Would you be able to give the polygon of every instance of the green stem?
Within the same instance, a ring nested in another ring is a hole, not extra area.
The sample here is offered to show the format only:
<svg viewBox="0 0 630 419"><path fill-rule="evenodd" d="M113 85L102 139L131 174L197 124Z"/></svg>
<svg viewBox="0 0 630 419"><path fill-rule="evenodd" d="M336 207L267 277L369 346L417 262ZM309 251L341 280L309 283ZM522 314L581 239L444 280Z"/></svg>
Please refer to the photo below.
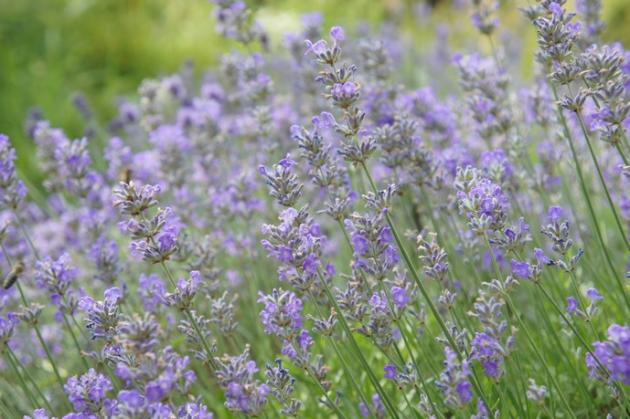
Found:
<svg viewBox="0 0 630 419"><path fill-rule="evenodd" d="M79 343L77 338L67 317L65 312L61 311L64 322L70 334L75 347L78 352L86 370L90 369L89 368L89 364L86 359L85 356L82 351Z"/></svg>
<svg viewBox="0 0 630 419"><path fill-rule="evenodd" d="M548 374L550 380L558 393L560 399L571 417L576 418L559 385L548 366L544 358L540 352L527 327L516 311L511 299L507 293L504 294L506 303L510 308L518 322L535 354L539 359L543 367Z"/></svg>
<svg viewBox="0 0 630 419"><path fill-rule="evenodd" d="M348 337L352 349L365 370L376 391L379 393L386 408L393 417L399 418L396 408L390 400L389 397L380 384L377 378L364 357L351 331L343 313L324 278L320 272L319 278L327 297L335 309L338 314L341 325Z"/></svg>
<svg viewBox="0 0 630 419"><path fill-rule="evenodd" d="M438 412L431 396L428 391L423 375L420 371L419 366L413 354L411 345L408 340L407 333L405 326L400 323L400 319L395 318L395 321L401 333L406 348L409 353L419 379L420 379L423 389L429 401L434 412ZM393 316L395 312L392 297L389 289L383 285L383 281L378 281L382 291L386 294L388 303ZM340 228L351 251L353 248L348 234L344 225L341 221L338 221ZM398 350L396 344L393 344L397 352ZM404 365L404 360L401 354L401 358Z"/></svg>
<svg viewBox="0 0 630 419"><path fill-rule="evenodd" d="M41 259L38 252L31 239L30 235L27 230L16 211L15 215L19 226L21 230L25 239L27 242L29 247L33 253L33 254L38 261Z"/></svg>
<svg viewBox="0 0 630 419"><path fill-rule="evenodd" d="M419 365L413 353L411 344L409 343L405 326L406 325L401 324L399 317L395 317L395 309L391 292L388 287L386 287L383 281L379 281L380 289L386 294L390 310L400 331L405 346L410 356L415 369L424 391L434 412L438 412L432 398L427 389L423 375L420 371ZM404 364L404 360L395 342L394 341L393 345Z"/></svg>
<svg viewBox="0 0 630 419"><path fill-rule="evenodd" d="M341 411L334 401L331 400L326 389L323 386L311 371L309 366L305 369L307 373L313 380L318 386L323 395L329 403L333 409L339 416L341 418L346 418L346 417Z"/></svg>
<svg viewBox="0 0 630 419"><path fill-rule="evenodd" d="M576 276L574 272L570 271L569 273L570 281L571 282L580 304L582 309L586 309L586 305L583 297L580 292L578 285ZM591 319L586 319L587 323L589 324L590 328L592 334L595 339L599 339L599 336L594 327Z"/></svg>
<svg viewBox="0 0 630 419"><path fill-rule="evenodd" d="M188 318L203 347L206 352L208 360L214 369L216 368L211 349L205 337L201 331L197 322L192 314L189 309L183 309L184 312ZM165 261L161 261L160 264L168 279L172 287L176 289L176 282L172 274L164 262Z"/></svg>
<svg viewBox="0 0 630 419"><path fill-rule="evenodd" d="M360 397L368 409L372 412L372 407L370 402L361 389L354 377L350 369L346 360L342 355L341 352L336 343L334 337L331 336L329 339L337 356L339 359L345 372L351 380L352 384L357 391ZM308 293L315 308L318 314L322 318L326 318L322 312L319 307L316 299L313 295L309 289Z"/></svg>
<svg viewBox="0 0 630 419"><path fill-rule="evenodd" d="M561 338L558 334L558 327L553 325L549 315L548 308L543 304L544 300L537 298L535 300L538 311L540 313L548 333L552 336L552 341L545 340L540 344L549 343L551 344L542 350L551 355L558 358L551 361L555 364L561 361L561 357L563 357L575 383L581 392L583 397L588 403L592 411L597 411L592 398L589 394L585 380L586 375L580 370L580 366L575 364L575 354L565 348L566 338Z"/></svg>
<svg viewBox="0 0 630 419"><path fill-rule="evenodd" d="M630 165L630 162L618 142L617 143L616 141L615 146L623 161L626 166Z"/></svg>
<svg viewBox="0 0 630 419"><path fill-rule="evenodd" d="M17 376L20 386L32 405L34 409L38 408L38 404L23 378L19 371L17 366L14 361L9 352L5 352L8 362L15 375Z"/></svg>
<svg viewBox="0 0 630 419"><path fill-rule="evenodd" d="M63 393L65 391L64 386L64 382L59 372L54 359L39 329L38 325L35 322L33 325L34 330L39 341L43 348L47 358L52 367L57 381ZM16 284L16 286L20 295L21 300L26 308L29 304L21 285L19 278ZM7 261L11 270L13 269L13 264L11 259L3 243L0 243L0 247Z"/></svg>
<svg viewBox="0 0 630 419"><path fill-rule="evenodd" d="M578 339L584 348L593 358L604 373L609 376L608 370L601 362L598 358L592 351L589 345L565 314L558 306L542 285L541 283L537 282L538 287L554 308L563 320L569 327L573 333ZM621 387L615 384L615 385L621 393L623 390Z"/></svg>
<svg viewBox="0 0 630 419"><path fill-rule="evenodd" d="M7 350L10 358L11 357L14 359L17 367L22 369L27 379L35 389L40 398L42 399L47 408L49 412L54 413L54 410L45 396L31 375L28 369L23 366L15 354L11 349L11 348L7 346Z"/></svg>
<svg viewBox="0 0 630 419"><path fill-rule="evenodd" d="M385 217L394 237L398 248L401 253L406 264L411 273L413 278L417 285L431 312L437 320L438 324L452 349L456 354L459 360L463 361L463 356L440 314L435 306L422 282L416 269L407 252L400 236L393 222L389 212L385 212ZM488 408L491 408L477 380L475 378L472 382L476 392ZM360 163L364 171L374 192L378 193L376 186L364 162Z"/></svg>
<svg viewBox="0 0 630 419"><path fill-rule="evenodd" d="M614 218L627 250L630 250L630 242L629 242L620 219L615 205L612 200L609 190L607 186L593 148L580 111L576 112L576 113L579 124L587 145L600 182L603 188L609 205L613 213Z"/></svg>
<svg viewBox="0 0 630 419"><path fill-rule="evenodd" d="M583 196L586 202L590 217L594 227L599 244L609 268L615 279L619 287L626 306L630 308L630 301L626 295L625 288L615 268L610 255L605 244L589 194L587 190L582 170L568 125L561 109L558 109L557 113L562 124L564 133L568 141L573 159L576 167L576 171ZM554 84L550 82L555 101L558 102L558 95Z"/></svg>

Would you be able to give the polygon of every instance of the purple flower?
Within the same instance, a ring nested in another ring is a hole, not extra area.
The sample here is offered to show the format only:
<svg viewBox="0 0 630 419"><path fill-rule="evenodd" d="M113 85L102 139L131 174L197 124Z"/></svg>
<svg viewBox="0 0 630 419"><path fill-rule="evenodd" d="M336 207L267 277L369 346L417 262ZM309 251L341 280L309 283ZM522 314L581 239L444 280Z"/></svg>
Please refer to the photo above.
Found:
<svg viewBox="0 0 630 419"><path fill-rule="evenodd" d="M391 288L392 299L394 304L397 308L401 310L409 303L410 299L407 293L405 288L395 286Z"/></svg>
<svg viewBox="0 0 630 419"><path fill-rule="evenodd" d="M177 410L177 419L213 419L213 414L207 410L206 406L200 403L189 402L182 406Z"/></svg>
<svg viewBox="0 0 630 419"><path fill-rule="evenodd" d="M369 248L369 242L363 235L356 233L352 235L352 239L351 239L354 250L355 251L357 255L363 256L364 255L368 252Z"/></svg>
<svg viewBox="0 0 630 419"><path fill-rule="evenodd" d="M316 255L312 254L305 258L302 267L305 272L311 275L315 275L317 272L318 267L320 266L320 262Z"/></svg>
<svg viewBox="0 0 630 419"><path fill-rule="evenodd" d="M369 302L371 310L376 313L380 313L384 314L388 313L387 296L382 292L376 292L370 297Z"/></svg>
<svg viewBox="0 0 630 419"><path fill-rule="evenodd" d="M141 411L146 405L146 400L144 396L136 390L121 390L118 395L119 408L124 406L125 410L134 411Z"/></svg>
<svg viewBox="0 0 630 419"><path fill-rule="evenodd" d="M98 413L103 406L108 392L114 389L108 378L101 374L98 374L94 369L90 369L87 373L79 377L76 376L70 377L64 387L66 393L75 410L80 413L93 414Z"/></svg>
<svg viewBox="0 0 630 419"><path fill-rule="evenodd" d="M602 300L603 300L603 298L599 292L594 288L589 288L586 292L587 298L590 300L592 304L594 304Z"/></svg>
<svg viewBox="0 0 630 419"><path fill-rule="evenodd" d="M317 116L312 117L312 123L318 130L322 130L328 128L334 127L336 123L334 116L328 112L322 112Z"/></svg>
<svg viewBox="0 0 630 419"><path fill-rule="evenodd" d="M568 314L574 314L578 308L578 304L577 300L573 297L571 297L571 296L567 298L567 305L566 310Z"/></svg>
<svg viewBox="0 0 630 419"><path fill-rule="evenodd" d="M298 337L298 342L300 346L303 350L308 350L308 348L312 345L313 341L308 331L304 330L303 330Z"/></svg>
<svg viewBox="0 0 630 419"><path fill-rule="evenodd" d="M358 85L351 81L341 83L337 83L333 85L331 91L331 95L332 99L336 106L343 108L347 108L354 104L358 99L360 90Z"/></svg>
<svg viewBox="0 0 630 419"><path fill-rule="evenodd" d="M513 259L511 262L511 268L512 272L517 278L522 279L532 279L532 268L530 264L525 262L521 262Z"/></svg>
<svg viewBox="0 0 630 419"><path fill-rule="evenodd" d="M485 333L481 333L477 332L471 343L472 349L470 357L481 362L485 374L489 377L497 379L501 374L501 367L504 357L502 346L496 339Z"/></svg>
<svg viewBox="0 0 630 419"><path fill-rule="evenodd" d="M369 410L365 403L362 400L359 404L359 411L361 416L365 418L365 417L369 417Z"/></svg>
<svg viewBox="0 0 630 419"><path fill-rule="evenodd" d="M303 185L299 182L297 177L293 172L294 161L287 156L274 165L271 170L263 166L259 166L259 173L263 176L270 191L270 195L281 205L288 208L293 207L301 196L303 192Z"/></svg>
<svg viewBox="0 0 630 419"><path fill-rule="evenodd" d="M148 275L140 274L138 292L143 304L145 310L151 312L156 311L162 303L166 294L166 287L163 281L155 274Z"/></svg>
<svg viewBox="0 0 630 419"><path fill-rule="evenodd" d="M15 150L12 146L9 139L6 135L0 134L0 209L7 208L11 210L17 210L27 193L27 189L21 181L17 179L14 162L16 158Z"/></svg>
<svg viewBox="0 0 630 419"><path fill-rule="evenodd" d="M553 206L549 208L548 213L548 218L550 223L558 223L562 222L565 218L565 214L564 210L560 207L556 206Z"/></svg>
<svg viewBox="0 0 630 419"><path fill-rule="evenodd" d="M79 301L79 307L86 315L86 327L90 332L92 339L102 339L110 343L116 337L119 331L118 325L120 316L119 307L119 303L122 301L123 295L121 291L118 287L113 287L105 290L103 301L96 301L88 296L82 297Z"/></svg>
<svg viewBox="0 0 630 419"><path fill-rule="evenodd" d="M459 209L468 219L471 230L477 234L483 235L490 231L501 231L505 227L509 206L509 202L501 187L501 186L482 176L478 170L470 167L458 169L455 185L458 190L457 195L457 201Z"/></svg>
<svg viewBox="0 0 630 419"><path fill-rule="evenodd" d="M343 42L345 39L345 33L342 27L336 26L335 26L330 29L330 35L333 40L339 43Z"/></svg>
<svg viewBox="0 0 630 419"><path fill-rule="evenodd" d="M472 399L473 395L471 385L468 381L461 381L456 386L456 390L459 400L460 404L467 404Z"/></svg>
<svg viewBox="0 0 630 419"><path fill-rule="evenodd" d="M385 408L381 400L379 395L375 393L372 395L371 399L373 411L375 412L377 418L383 418L385 415ZM362 417L370 417L370 411L362 400L359 404L359 411Z"/></svg>
<svg viewBox="0 0 630 419"><path fill-rule="evenodd" d="M110 284L114 282L121 271L119 264L119 251L117 243L114 241L109 241L102 235L91 247L89 253L89 258L96 264L97 270L97 274L93 277L97 280Z"/></svg>
<svg viewBox="0 0 630 419"><path fill-rule="evenodd" d="M10 312L5 319L5 317L0 317L0 349L4 350L3 348L7 345L9 341L13 334L14 329L17 323L17 320Z"/></svg>
<svg viewBox="0 0 630 419"><path fill-rule="evenodd" d="M199 271L190 271L188 279L180 278L177 282L175 290L171 293L164 294L164 301L167 306L175 306L183 310L191 309L192 302L202 285L203 280Z"/></svg>
<svg viewBox="0 0 630 419"><path fill-rule="evenodd" d="M326 41L322 40L318 40L317 42L313 43L309 40L305 41L307 48L306 52L307 54L311 52L315 55L317 56L324 55L326 52L328 48Z"/></svg>
<svg viewBox="0 0 630 419"><path fill-rule="evenodd" d="M444 352L445 356L444 369L440 374L439 378L436 383L444 395L447 405L458 408L463 406L469 402L472 398L472 392L470 383L467 378L470 374L470 369L466 360L460 363L455 352L450 347L445 347Z"/></svg>
<svg viewBox="0 0 630 419"><path fill-rule="evenodd" d="M397 369L395 365L391 364L386 364L384 368L384 378L388 379L393 380L396 378L397 374Z"/></svg>
<svg viewBox="0 0 630 419"><path fill-rule="evenodd" d="M37 409L32 412L31 416L24 416L24 419L50 419L45 409Z"/></svg>
<svg viewBox="0 0 630 419"><path fill-rule="evenodd" d="M291 169L296 163L290 156L288 153L285 157L278 162L278 165L286 169Z"/></svg>
<svg viewBox="0 0 630 419"><path fill-rule="evenodd" d="M225 405L231 411L254 416L258 416L265 407L270 390L269 386L260 383L254 379L254 375L258 370L255 363L249 359L249 349L246 349L242 354L235 356L227 356L220 360L216 374L219 384L226 389L225 394L226 400Z"/></svg>
<svg viewBox="0 0 630 419"><path fill-rule="evenodd" d="M71 260L69 254L63 253L56 261L47 256L43 260L36 262L35 282L39 288L45 289L52 294L64 295L68 290L71 284L78 277L78 270L70 265Z"/></svg>
<svg viewBox="0 0 630 419"><path fill-rule="evenodd" d="M606 372L609 376L607 381L611 383L615 381L619 382L625 385L630 385L630 328L614 324L608 328L607 334L608 340L601 342L596 342L593 344L594 352L594 356L589 353L586 356L586 362L591 378L606 381L606 376L602 370L600 364L605 368ZM596 360L599 360L599 364Z"/></svg>
<svg viewBox="0 0 630 419"><path fill-rule="evenodd" d="M271 295L259 294L258 302L263 303L264 307L260 314L261 321L267 333L285 337L296 333L302 326L302 301L292 292L274 289Z"/></svg>
<svg viewBox="0 0 630 419"><path fill-rule="evenodd" d="M545 254L543 250L539 248L535 248L534 251L534 255L537 262L539 266L547 265L551 262L550 260Z"/></svg>

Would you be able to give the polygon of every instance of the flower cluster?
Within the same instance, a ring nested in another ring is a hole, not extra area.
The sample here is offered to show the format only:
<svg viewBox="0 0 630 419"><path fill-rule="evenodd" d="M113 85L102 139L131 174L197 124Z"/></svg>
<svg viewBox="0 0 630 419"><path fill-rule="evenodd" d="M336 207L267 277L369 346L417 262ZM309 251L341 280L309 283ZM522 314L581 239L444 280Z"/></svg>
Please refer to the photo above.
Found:
<svg viewBox="0 0 630 419"><path fill-rule="evenodd" d="M504 319L501 311L505 303L498 297L491 294L492 287L488 284L484 284L488 289L481 292L474 305L474 308L470 315L478 319L483 327L481 332L476 332L471 344L472 349L469 357L473 360L477 360L482 364L485 374L494 379L499 379L503 373L503 365L507 356L513 347L515 338L514 331L508 337L508 322Z"/></svg>
<svg viewBox="0 0 630 419"><path fill-rule="evenodd" d="M0 192L2 195L2 207L13 210L17 210L20 204L26 196L27 191L22 181L16 177L15 163L16 155L15 150L11 145L9 138L4 135L0 135Z"/></svg>
<svg viewBox="0 0 630 419"><path fill-rule="evenodd" d="M614 324L609 327L607 334L608 340L594 343L594 354L586 354L586 363L591 377L596 379L605 380L607 376L610 382L617 381L625 385L630 385L630 328Z"/></svg>
<svg viewBox="0 0 630 419"><path fill-rule="evenodd" d="M220 385L226 388L226 407L231 411L255 416L260 413L267 403L267 397L272 389L266 384L262 384L254 379L254 375L258 370L254 361L249 359L249 348L246 348L244 352L237 356L229 356L219 361L219 366L217 372L217 377Z"/></svg>
<svg viewBox="0 0 630 419"><path fill-rule="evenodd" d="M467 217L470 228L473 232L479 235L485 235L489 233L502 230L505 226L510 205L509 201L507 197L500 186L484 176L476 169L468 167L464 169L459 168L457 174L455 186L457 190L457 201L460 211Z"/></svg>
<svg viewBox="0 0 630 419"><path fill-rule="evenodd" d="M158 263L168 259L177 249L177 236L179 232L179 224L177 218L170 208L159 208L151 218L147 218L146 214L149 209L157 205L156 195L160 192L161 188L156 185L145 185L139 187L132 181L128 183L123 182L113 190L114 196L114 205L126 219L120 223L121 230L135 239L130 245L131 252L152 263Z"/></svg>
<svg viewBox="0 0 630 419"><path fill-rule="evenodd" d="M444 365L444 369L440 374L439 379L436 383L443 393L446 403L453 407L458 407L466 404L470 402L473 396L471 385L469 380L470 368L468 361L458 361L456 353L450 347L445 347L444 352L445 358Z"/></svg>
<svg viewBox="0 0 630 419"><path fill-rule="evenodd" d="M103 375L98 373L94 369L90 369L87 373L79 377L71 377L67 382L64 388L76 412L80 413L96 415L101 413L104 408L106 415L111 416L115 403L106 398L109 391L114 390L111 381Z"/></svg>

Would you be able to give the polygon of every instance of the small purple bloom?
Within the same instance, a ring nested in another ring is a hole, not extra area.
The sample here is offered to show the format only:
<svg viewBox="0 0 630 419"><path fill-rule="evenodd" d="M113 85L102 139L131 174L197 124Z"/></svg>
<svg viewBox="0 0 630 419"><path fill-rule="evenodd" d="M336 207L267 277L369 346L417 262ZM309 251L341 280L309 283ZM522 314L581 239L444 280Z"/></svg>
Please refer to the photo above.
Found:
<svg viewBox="0 0 630 419"><path fill-rule="evenodd" d="M586 292L587 298L594 304L598 302L599 301L603 300L603 298L596 288L589 288Z"/></svg>
<svg viewBox="0 0 630 419"><path fill-rule="evenodd" d="M366 254L369 250L369 243L367 239L363 236L357 233L354 233L351 240L352 241L353 247L356 253L357 254L361 256Z"/></svg>
<svg viewBox="0 0 630 419"><path fill-rule="evenodd" d="M522 279L531 279L532 275L532 269L530 264L525 262L521 262L513 259L511 262L511 268L512 272L517 278Z"/></svg>
<svg viewBox="0 0 630 419"><path fill-rule="evenodd" d="M409 303L410 299L405 289L400 287L395 286L391 288L392 299L394 304L398 309L402 309Z"/></svg>
<svg viewBox="0 0 630 419"><path fill-rule="evenodd" d="M568 297L567 300L567 305L566 310L568 314L574 314L576 311L578 307L578 303L576 299L573 297Z"/></svg>
<svg viewBox="0 0 630 419"><path fill-rule="evenodd" d="M560 223L565 217L565 213L563 209L563 208L557 206L553 206L549 208L548 213L548 218L551 223Z"/></svg>
<svg viewBox="0 0 630 419"><path fill-rule="evenodd" d="M397 369L395 365L391 364L386 364L384 368L384 378L388 379L393 380L396 378L397 374Z"/></svg>
<svg viewBox="0 0 630 419"><path fill-rule="evenodd" d="M345 33L342 27L336 26L335 26L331 28L330 33L331 38L338 43L343 42L345 39Z"/></svg>

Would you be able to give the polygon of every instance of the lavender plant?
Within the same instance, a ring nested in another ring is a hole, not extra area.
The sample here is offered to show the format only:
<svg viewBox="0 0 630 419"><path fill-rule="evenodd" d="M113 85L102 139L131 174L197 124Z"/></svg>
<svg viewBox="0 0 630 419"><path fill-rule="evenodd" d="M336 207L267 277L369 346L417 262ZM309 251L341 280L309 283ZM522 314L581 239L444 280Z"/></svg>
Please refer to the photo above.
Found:
<svg viewBox="0 0 630 419"><path fill-rule="evenodd" d="M25 125L45 182L33 185L15 169L16 153L9 138L0 134L0 311L0 417L32 418L393 417L627 417L630 413L629 201L630 53L618 44L599 44L603 26L598 1L577 1L577 14L568 11L565 0L542 0L524 9L524 23L537 33L538 49L535 55L535 77L524 80L510 62L497 2L474 0L469 9L480 41L464 47L449 44L444 27L428 54L396 30L333 27L327 32L318 13L303 16L300 30L275 43L242 0L212 0L216 29L234 50L197 80L186 65L179 73L142 82L137 93L119 101L115 120L100 125L86 98L75 95L73 102L85 124L83 138L73 139L41 114L32 114ZM413 82L402 63L404 54L436 73L429 86Z"/></svg>

